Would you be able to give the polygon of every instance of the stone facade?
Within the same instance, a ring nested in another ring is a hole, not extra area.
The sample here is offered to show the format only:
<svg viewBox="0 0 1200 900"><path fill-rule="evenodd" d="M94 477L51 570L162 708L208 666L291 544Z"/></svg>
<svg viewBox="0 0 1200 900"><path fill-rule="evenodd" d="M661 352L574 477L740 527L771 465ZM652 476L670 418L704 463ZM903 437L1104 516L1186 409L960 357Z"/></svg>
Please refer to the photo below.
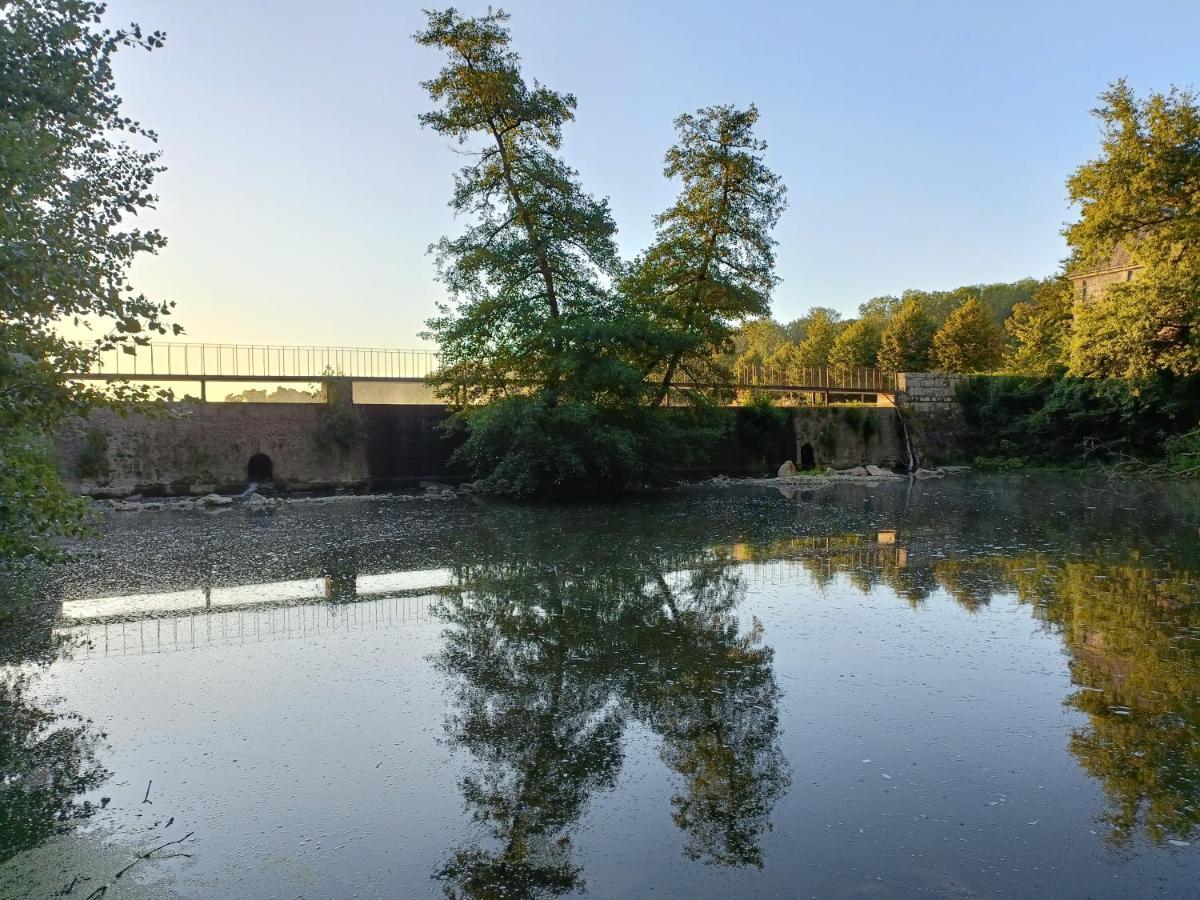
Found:
<svg viewBox="0 0 1200 900"><path fill-rule="evenodd" d="M1075 289L1077 301L1083 302L1096 299L1111 285L1133 280L1144 267L1136 261L1130 252L1124 246L1118 246L1108 260L1098 267L1091 267L1068 273L1068 277Z"/></svg>
<svg viewBox="0 0 1200 900"><path fill-rule="evenodd" d="M58 445L60 468L69 487L77 493L103 496L176 494L240 491L246 486L251 457L262 454L269 458L274 482L283 489L302 490L354 487L431 478L456 480L457 473L447 463L452 447L443 440L437 427L446 415L440 406L354 406L361 425L351 434L339 434L329 425L329 407L321 404L243 403L181 403L169 405L162 415L119 415L105 410L68 423L60 434Z"/></svg>
<svg viewBox="0 0 1200 900"><path fill-rule="evenodd" d="M945 373L898 373L897 378L896 404L905 418L906 426L920 465L933 466L959 460L966 425L957 395L958 387L968 376Z"/></svg>
<svg viewBox="0 0 1200 900"><path fill-rule="evenodd" d="M797 408L793 419L795 432L795 462L797 467L822 469L827 466L842 469L868 464L894 470L906 467L907 453L897 411L888 407L856 406L818 406Z"/></svg>

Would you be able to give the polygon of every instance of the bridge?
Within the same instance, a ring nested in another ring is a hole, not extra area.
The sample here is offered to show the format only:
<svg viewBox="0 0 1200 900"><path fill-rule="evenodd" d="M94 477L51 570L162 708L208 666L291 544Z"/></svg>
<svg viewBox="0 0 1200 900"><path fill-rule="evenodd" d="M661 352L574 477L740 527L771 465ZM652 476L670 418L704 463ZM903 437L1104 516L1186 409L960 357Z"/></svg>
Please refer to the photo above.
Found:
<svg viewBox="0 0 1200 900"><path fill-rule="evenodd" d="M184 382L199 383L202 399L207 399L207 383L292 383L319 384L338 379L370 383L425 384L439 367L440 355L435 349L411 349L230 344L180 342L152 342L130 354L119 348L103 353L92 370L71 375L80 380ZM837 369L826 367L752 365L739 367L731 384L702 384L676 380L675 385L682 389L750 390L794 396L808 403L829 403L832 399L865 400L895 394L896 375L872 368Z"/></svg>

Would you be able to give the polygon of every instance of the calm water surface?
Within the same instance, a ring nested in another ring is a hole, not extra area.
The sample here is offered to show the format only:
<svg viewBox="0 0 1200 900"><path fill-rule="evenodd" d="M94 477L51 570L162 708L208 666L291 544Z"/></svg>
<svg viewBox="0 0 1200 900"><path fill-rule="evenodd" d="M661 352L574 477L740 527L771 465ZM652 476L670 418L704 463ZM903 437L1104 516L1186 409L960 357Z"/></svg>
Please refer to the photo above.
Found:
<svg viewBox="0 0 1200 900"><path fill-rule="evenodd" d="M1031 475L787 492L764 488L695 489L611 506L537 508L393 500L284 503L268 510L122 513L102 521L100 538L73 564L5 587L0 694L0 897L70 896L223 898L620 897L1194 896L1200 867L1200 497L1181 488L1108 491L1073 480Z"/></svg>

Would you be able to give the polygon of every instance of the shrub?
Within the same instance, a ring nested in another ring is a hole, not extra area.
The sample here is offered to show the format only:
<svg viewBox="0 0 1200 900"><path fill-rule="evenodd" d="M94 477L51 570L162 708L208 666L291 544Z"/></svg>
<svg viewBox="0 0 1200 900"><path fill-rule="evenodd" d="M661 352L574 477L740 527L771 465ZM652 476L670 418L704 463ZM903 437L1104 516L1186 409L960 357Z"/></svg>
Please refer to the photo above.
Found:
<svg viewBox="0 0 1200 900"><path fill-rule="evenodd" d="M576 400L551 404L544 396L520 396L501 399L484 406L468 408L454 415L447 426L450 431L465 432L465 438L452 459L467 466L489 492L519 499L560 499L614 495L630 486L660 484L670 479L672 466L702 454L728 426L728 417L715 410L666 410L655 408L612 408Z"/></svg>
<svg viewBox="0 0 1200 900"><path fill-rule="evenodd" d="M106 432L98 427L92 427L85 433L79 458L77 462L76 471L78 476L83 479L98 479L106 477L110 474L110 465L108 457L109 442Z"/></svg>
<svg viewBox="0 0 1200 900"><path fill-rule="evenodd" d="M1125 456L1159 460L1170 452L1171 439L1192 430L1200 419L1200 377L1182 378L1163 376L1145 380L1064 378L1058 379L1011 376L986 376L969 379L960 386L959 397L967 427L967 444L971 453L985 457L1016 457L1045 462L1078 462L1088 458L1104 460Z"/></svg>

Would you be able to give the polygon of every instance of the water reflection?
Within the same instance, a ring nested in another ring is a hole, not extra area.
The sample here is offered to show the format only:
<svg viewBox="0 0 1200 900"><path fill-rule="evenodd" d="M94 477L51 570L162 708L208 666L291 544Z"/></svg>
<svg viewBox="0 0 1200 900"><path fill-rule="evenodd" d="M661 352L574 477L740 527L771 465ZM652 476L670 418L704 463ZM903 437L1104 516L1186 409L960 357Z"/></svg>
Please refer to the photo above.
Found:
<svg viewBox="0 0 1200 900"><path fill-rule="evenodd" d="M104 736L88 721L75 714L62 711L31 696L41 669L23 672L8 668L0 672L0 865L42 843L51 836L66 831L96 811L96 805L79 797L103 783L111 774L98 762L97 751Z"/></svg>
<svg viewBox="0 0 1200 900"><path fill-rule="evenodd" d="M58 584L53 622L30 620L28 650L12 651L0 691L0 863L37 846L93 812L106 772L101 734L35 689L42 667L71 642L77 659L202 650L213 643L258 641L434 621L439 635L430 660L449 699L443 735L464 768L455 776L465 816L424 867L447 897L551 897L586 889L598 873L581 836L591 809L620 786L645 738L669 775L670 788L654 801L677 842L674 857L710 866L724 877L807 871L771 840L773 827L797 829L791 781L808 784L812 760L784 752L786 731L804 729L780 687L777 664L822 638L788 631L802 606L827 604L829 628L860 623L881 602L908 622L939 621L938 611L962 609L954 622L987 634L1005 610L1022 609L1064 649L1072 688L1053 681L1071 716L1030 737L1063 754L1103 790L1102 831L1113 848L1170 847L1195 840L1200 819L1200 588L1194 512L1101 497L1065 513L1038 492L986 484L924 496L899 492L744 498L680 498L627 508L569 510L554 522L539 511L507 508L441 512L450 525L418 520L401 540L389 513L370 507L356 521L320 518L288 523L270 553L244 551L233 518L197 537L188 523L170 520L186 541L114 547ZM953 651L954 632L930 630L928 655L935 665ZM902 706L916 684L874 685ZM1065 664L1055 649L1045 667L1060 675ZM302 668L307 644L293 654Z"/></svg>
<svg viewBox="0 0 1200 900"><path fill-rule="evenodd" d="M436 612L448 625L437 665L453 682L454 707L445 724L450 743L473 754L475 764L460 786L473 819L487 827L497 849L458 848L442 871L448 897L557 895L583 887L582 871L571 859L572 831L592 794L613 786L622 766L622 732L635 719L661 737L661 757L678 776L679 788L671 800L674 823L686 833L686 855L726 866L762 865L759 837L768 826L773 803L787 787L787 769L778 745L777 688L759 622L744 630L734 614L746 584L731 560L712 554L688 560L687 570L603 565L624 554L610 541L598 557L591 535L580 540L561 540L550 557L459 567L455 581L462 591L443 598Z"/></svg>

